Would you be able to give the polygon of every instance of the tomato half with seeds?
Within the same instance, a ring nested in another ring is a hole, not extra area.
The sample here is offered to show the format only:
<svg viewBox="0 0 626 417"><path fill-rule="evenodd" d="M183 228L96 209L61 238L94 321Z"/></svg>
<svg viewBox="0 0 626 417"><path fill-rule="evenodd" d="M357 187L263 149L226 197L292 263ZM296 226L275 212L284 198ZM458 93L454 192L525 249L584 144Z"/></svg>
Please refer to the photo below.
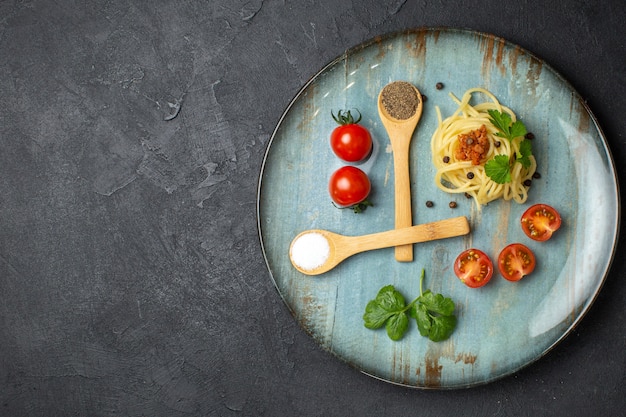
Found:
<svg viewBox="0 0 626 417"><path fill-rule="evenodd" d="M523 214L521 218L521 225L524 232L528 237L536 241L545 241L551 238L553 233L561 227L561 218L559 212L551 206L544 204L536 204L527 209Z"/></svg>
<svg viewBox="0 0 626 417"><path fill-rule="evenodd" d="M456 259L454 265L454 270L457 277L469 287L474 288L482 287L488 283L493 274L493 264L489 256L480 250L473 248L463 251Z"/></svg>
<svg viewBox="0 0 626 417"><path fill-rule="evenodd" d="M334 172L331 176L329 182L329 192L332 199L339 207L350 207L363 202L368 196L371 190L371 183L366 173L354 166L343 166Z"/></svg>
<svg viewBox="0 0 626 417"><path fill-rule="evenodd" d="M509 281L518 281L533 272L536 264L536 260L532 250L520 243L513 243L504 248L499 255L498 260L498 268L502 276Z"/></svg>

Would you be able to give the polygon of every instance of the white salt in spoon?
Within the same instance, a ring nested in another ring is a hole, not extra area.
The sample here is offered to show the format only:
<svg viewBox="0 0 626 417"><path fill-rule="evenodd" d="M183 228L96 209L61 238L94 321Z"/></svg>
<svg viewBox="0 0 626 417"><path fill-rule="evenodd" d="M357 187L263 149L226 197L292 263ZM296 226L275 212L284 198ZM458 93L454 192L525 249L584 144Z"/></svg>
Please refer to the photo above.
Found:
<svg viewBox="0 0 626 417"><path fill-rule="evenodd" d="M305 231L296 236L290 245L289 254L292 263L297 270L307 275L317 275L327 272L347 258L355 254L366 251L396 246L423 242L465 235L470 232L470 226L465 216L453 218L399 229L359 236L346 236L324 230L314 229Z"/></svg>

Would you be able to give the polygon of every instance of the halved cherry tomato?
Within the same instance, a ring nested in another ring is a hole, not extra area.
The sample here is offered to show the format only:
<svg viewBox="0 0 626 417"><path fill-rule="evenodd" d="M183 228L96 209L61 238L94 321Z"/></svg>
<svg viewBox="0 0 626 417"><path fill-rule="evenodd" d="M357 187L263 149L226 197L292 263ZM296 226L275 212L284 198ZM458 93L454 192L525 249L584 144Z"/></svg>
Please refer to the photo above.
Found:
<svg viewBox="0 0 626 417"><path fill-rule="evenodd" d="M454 266L454 270L457 277L469 287L474 288L481 287L488 283L493 274L493 264L490 258L483 252L477 249L472 248L464 251L457 257Z"/></svg>
<svg viewBox="0 0 626 417"><path fill-rule="evenodd" d="M498 268L503 277L510 281L518 281L527 275L533 272L536 264L535 256L531 250L523 244L517 243L513 243L504 248L499 255L498 260Z"/></svg>
<svg viewBox="0 0 626 417"><path fill-rule="evenodd" d="M333 151L337 157L347 162L356 163L362 161L368 157L372 150L373 144L371 136L368 130L358 123L361 119L361 114L355 121L349 110L343 114L340 110L336 116L331 113L334 119L340 126L336 127L331 133L330 144Z"/></svg>
<svg viewBox="0 0 626 417"><path fill-rule="evenodd" d="M364 201L368 196L371 190L371 184L367 174L357 167L351 166L343 166L334 172L331 176L329 182L329 192L332 199L339 207L350 207L358 204Z"/></svg>
<svg viewBox="0 0 626 417"><path fill-rule="evenodd" d="M551 238L552 234L561 227L561 217L557 210L550 206L545 204L536 204L527 209L521 217L521 225L523 230L527 236L536 241L545 241Z"/></svg>

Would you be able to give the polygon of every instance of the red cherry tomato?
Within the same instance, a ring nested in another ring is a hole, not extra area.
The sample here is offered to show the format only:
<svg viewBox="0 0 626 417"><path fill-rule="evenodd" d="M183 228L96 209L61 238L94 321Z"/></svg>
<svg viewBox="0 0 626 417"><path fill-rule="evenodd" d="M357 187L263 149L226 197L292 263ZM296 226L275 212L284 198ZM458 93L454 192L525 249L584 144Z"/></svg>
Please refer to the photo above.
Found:
<svg viewBox="0 0 626 417"><path fill-rule="evenodd" d="M517 243L513 243L504 248L499 255L498 260L498 268L503 277L510 281L518 281L527 275L533 272L536 264L535 256L531 250L523 244Z"/></svg>
<svg viewBox="0 0 626 417"><path fill-rule="evenodd" d="M454 266L454 270L457 277L469 287L474 288L481 287L488 283L493 274L493 264L490 258L483 252L477 249L472 248L464 251L457 257Z"/></svg>
<svg viewBox="0 0 626 417"><path fill-rule="evenodd" d="M360 122L361 116L355 121L348 110L344 115L340 110L336 117L333 113L333 117L340 126L336 127L331 133L330 142L331 147L336 156L344 161L354 163L362 161L368 157L372 150L373 144L371 136L368 130L357 122Z"/></svg>
<svg viewBox="0 0 626 417"><path fill-rule="evenodd" d="M357 167L351 166L343 166L334 172L331 176L329 182L329 192L332 199L339 207L348 207L353 206L362 202L367 198L371 190L371 184L367 174Z"/></svg>
<svg viewBox="0 0 626 417"><path fill-rule="evenodd" d="M527 209L521 217L521 225L523 230L527 236L536 241L545 241L551 238L552 234L561 227L561 217L557 210L546 204L536 204Z"/></svg>

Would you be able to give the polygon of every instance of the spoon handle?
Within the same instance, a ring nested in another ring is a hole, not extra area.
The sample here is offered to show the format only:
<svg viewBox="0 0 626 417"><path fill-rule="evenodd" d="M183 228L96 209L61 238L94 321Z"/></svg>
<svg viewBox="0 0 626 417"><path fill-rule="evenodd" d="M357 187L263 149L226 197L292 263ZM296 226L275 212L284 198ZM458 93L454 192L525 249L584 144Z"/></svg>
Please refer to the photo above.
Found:
<svg viewBox="0 0 626 417"><path fill-rule="evenodd" d="M390 247L401 245L411 244L441 239L466 235L470 232L470 227L466 217L461 216L453 218L422 224L400 229L394 229L387 231L371 234L359 236L343 236L344 241L341 246L342 255L351 255L365 251Z"/></svg>
<svg viewBox="0 0 626 417"><path fill-rule="evenodd" d="M409 150L410 138L409 140L397 141L393 145L394 172L395 202L395 228L400 229L412 226L412 216L411 197L409 167ZM397 261L404 262L411 262L413 259L413 244L409 244L395 247L395 257Z"/></svg>

